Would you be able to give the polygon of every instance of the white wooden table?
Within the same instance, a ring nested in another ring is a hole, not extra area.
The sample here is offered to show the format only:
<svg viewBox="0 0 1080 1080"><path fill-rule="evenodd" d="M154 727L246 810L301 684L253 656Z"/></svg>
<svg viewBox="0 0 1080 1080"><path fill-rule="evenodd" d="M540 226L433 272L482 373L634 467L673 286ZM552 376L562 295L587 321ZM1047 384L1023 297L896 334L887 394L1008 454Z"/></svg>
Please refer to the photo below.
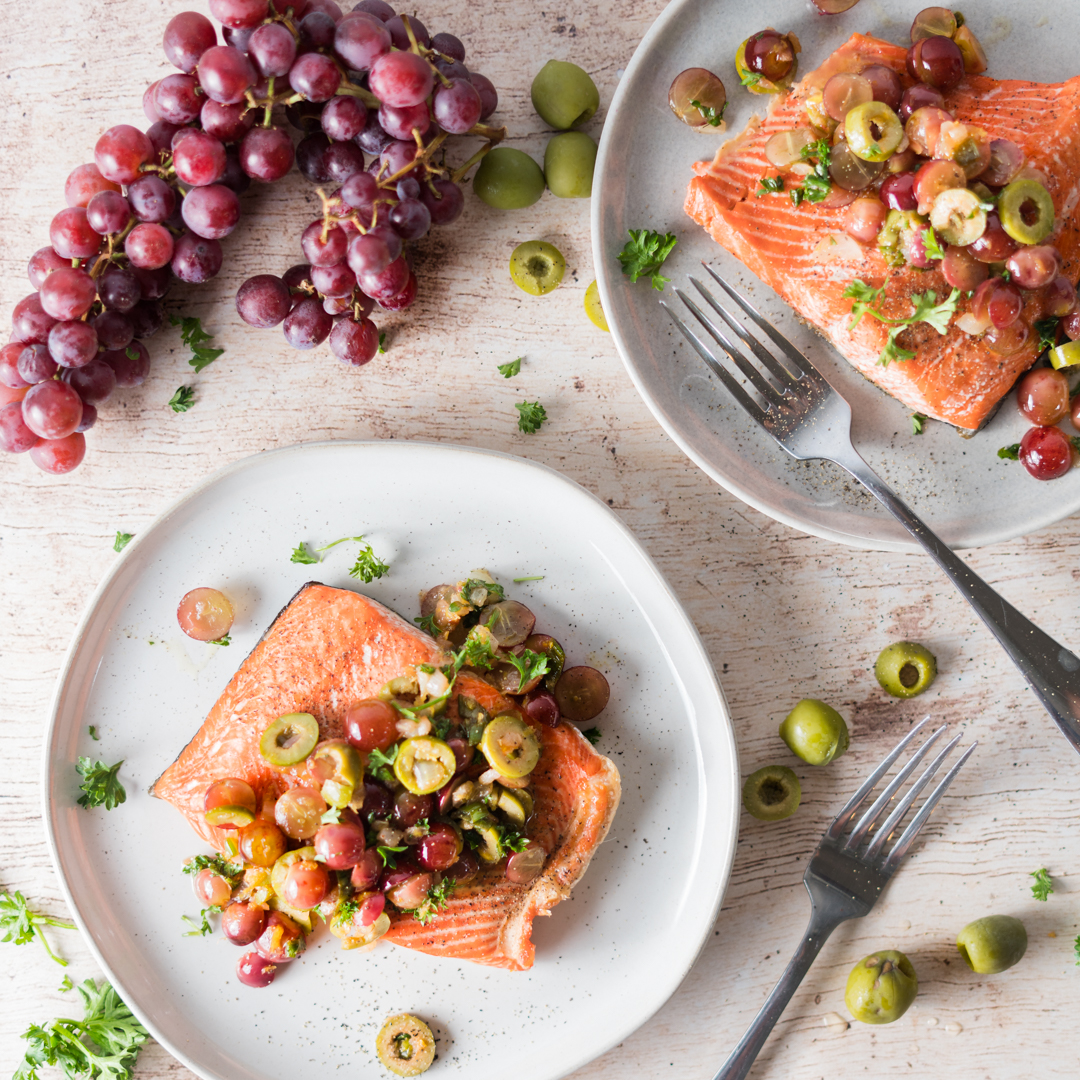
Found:
<svg viewBox="0 0 1080 1080"><path fill-rule="evenodd" d="M798 697L819 696L840 707L852 724L852 750L828 769L800 768L804 802L795 818L774 826L744 818L734 871L714 934L683 987L646 1026L579 1076L710 1077L766 996L801 933L808 908L801 881L805 860L844 796L908 725L927 710L981 744L872 916L842 928L829 943L764 1051L753 1076L789 1080L858 1076L1075 1078L1080 1072L1079 978L1071 941L1080 931L1074 883L1080 870L1077 759L984 629L926 559L847 550L780 526L718 490L668 441L633 390L609 338L586 322L581 298L593 277L586 202L546 198L524 212L493 212L471 197L459 223L422 243L420 300L410 312L384 319L390 350L363 370L345 369L327 350L297 354L276 332L249 329L233 313L234 290L247 276L300 262L298 235L317 207L310 185L295 173L282 183L248 193L242 225L225 243L226 269L206 287L174 289L171 305L198 316L227 354L193 379L174 329L153 339L154 369L143 387L118 393L103 409L85 464L70 477L46 478L27 459L0 456L0 715L6 766L0 797L0 889L21 889L36 907L61 914L63 905L43 837L39 788L42 732L60 659L81 609L110 562L115 531L137 532L182 491L228 461L304 439L415 438L466 443L523 454L564 471L610 503L651 552L695 620L721 676L733 715L744 774L768 762L795 763L776 738L777 723ZM26 294L25 259L44 243L68 170L89 159L98 133L115 123L141 123L142 89L168 71L160 37L179 0L83 0L59 5L8 4L0 48L3 123L0 127L0 311ZM528 101L531 76L548 57L572 59L594 74L604 104L589 129L596 136L622 69L663 0L573 0L556 8L517 0L426 0L416 8L430 29L456 32L498 87L511 144L540 156L546 136ZM1067 644L1080 639L1080 544L1074 518L1033 536L966 556L1003 594ZM78 1008L56 989L63 973L38 947L0 946L0 1072L14 1070L26 1026ZM841 1023L846 972L861 955L886 946L909 954L921 980L917 1003L899 1023L881 1028ZM983 978L966 970L952 942L968 920L998 911L1023 917L1031 934L1028 955L1011 973ZM903 636L920 639L937 654L941 673L930 693L909 704L886 699L870 671L878 649ZM529 298L508 281L506 259L517 242L538 237L552 240L568 258L565 285L546 299ZM513 403L525 396L545 403L550 420L536 436L518 434ZM54 931L76 980L98 973L76 933ZM144 1079L189 1074L153 1044L141 1054L136 1074ZM1057 890L1046 904L1032 899L1028 872L1048 866ZM180 416L165 405L180 383L194 383L198 404ZM504 383L494 366L523 355L522 375ZM641 933L666 914L642 910Z"/></svg>

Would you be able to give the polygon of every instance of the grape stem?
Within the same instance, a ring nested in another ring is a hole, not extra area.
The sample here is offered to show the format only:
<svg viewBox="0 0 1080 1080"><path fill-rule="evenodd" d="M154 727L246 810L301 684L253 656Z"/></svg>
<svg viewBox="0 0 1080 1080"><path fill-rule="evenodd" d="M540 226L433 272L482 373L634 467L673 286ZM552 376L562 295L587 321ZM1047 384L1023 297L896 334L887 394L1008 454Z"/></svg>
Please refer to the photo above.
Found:
<svg viewBox="0 0 1080 1080"><path fill-rule="evenodd" d="M506 136L506 127L495 128L478 122L467 134L479 135L487 138L488 142L473 155L461 166L451 174L450 178L453 183L460 184L468 170L481 161L486 154Z"/></svg>
<svg viewBox="0 0 1080 1080"><path fill-rule="evenodd" d="M369 108L378 109L382 103L370 90L356 85L352 83L343 77L342 83L339 87L335 95L346 95L358 98Z"/></svg>
<svg viewBox="0 0 1080 1080"><path fill-rule="evenodd" d="M271 125L274 100L274 96L275 76L270 76L268 80L268 92L266 104L264 110L263 127L268 129Z"/></svg>
<svg viewBox="0 0 1080 1080"><path fill-rule="evenodd" d="M106 251L99 253L94 265L89 272L91 279L97 279L111 263L121 257L121 253L116 251L116 247L122 244L125 239L139 222L132 217L120 233L110 234L106 237L107 247Z"/></svg>

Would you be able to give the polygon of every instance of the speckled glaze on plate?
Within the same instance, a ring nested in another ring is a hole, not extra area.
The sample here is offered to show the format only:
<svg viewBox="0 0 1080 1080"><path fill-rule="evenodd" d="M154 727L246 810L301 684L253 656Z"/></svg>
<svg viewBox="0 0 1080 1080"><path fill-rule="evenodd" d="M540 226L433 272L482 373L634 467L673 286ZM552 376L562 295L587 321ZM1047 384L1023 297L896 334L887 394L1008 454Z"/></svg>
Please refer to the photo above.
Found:
<svg viewBox="0 0 1080 1080"><path fill-rule="evenodd" d="M765 0L751 4L722 0L674 0L646 35L623 75L606 119L597 161L592 213L594 259L604 311L629 374L651 411L684 452L716 482L751 506L794 528L855 546L891 550L919 550L906 533L858 484L830 463L796 463L746 416L692 351L659 304L660 295L644 280L630 286L616 259L632 227L674 232L680 240L663 273L682 286L690 274L701 277L700 260L712 261L730 282L737 282L848 399L853 407L853 442L875 470L953 547L981 546L1040 529L1080 509L1080 469L1048 484L1033 480L1018 463L998 459L997 448L1017 442L1027 428L1009 395L988 427L968 441L942 423L930 422L921 436L913 436L910 410L863 379L816 333L800 323L781 300L683 213L682 204L694 160L710 160L722 140L741 131L753 112L763 113L768 101L741 88L734 71L735 48L752 33L768 26L796 32L802 44L801 71L810 71L857 30L907 44L911 19L926 4L920 0L864 0L842 16L821 16L809 1ZM990 76L1059 81L1079 73L1073 43L1080 28L1080 6L1032 0L1021 6L1001 0L975 0L963 13L988 52ZM676 120L666 102L674 75L693 65L718 73L728 91L727 132L698 134Z"/></svg>
<svg viewBox="0 0 1080 1080"><path fill-rule="evenodd" d="M417 442L305 444L246 459L220 472L186 495L127 547L90 602L62 667L46 741L43 779L48 837L69 904L104 970L155 1038L195 1073L212 1080L244 1080L331 1075L344 1066L350 1077L386 1077L373 1052L374 1036L388 1014L407 1011L429 1020L439 1041L431 1076L465 1074L483 1080L554 1080L623 1040L663 1004L685 976L713 924L733 859L738 823L738 764L727 706L698 635L659 572L617 516L587 491L548 468L500 453ZM419 590L484 565L564 644L569 658L607 671L612 701L596 722L603 733L598 747L620 768L624 796L610 833L571 898L535 924L536 965L518 974L385 945L368 954L347 953L325 932L265 990L246 989L234 977L240 951L221 936L185 938L181 915L197 916L199 908L181 860L206 849L174 808L147 795L148 788L194 733L234 671L284 604L308 579L361 590L409 617L415 614ZM238 611L229 647L186 640L174 618L179 597L200 584L221 588ZM80 754L123 763L128 800L114 811L80 809L75 761ZM369 587L348 577L356 545L334 547L315 567L290 563L290 552L302 539L313 546L362 532L392 569ZM511 578L544 574L543 581L514 585Z"/></svg>

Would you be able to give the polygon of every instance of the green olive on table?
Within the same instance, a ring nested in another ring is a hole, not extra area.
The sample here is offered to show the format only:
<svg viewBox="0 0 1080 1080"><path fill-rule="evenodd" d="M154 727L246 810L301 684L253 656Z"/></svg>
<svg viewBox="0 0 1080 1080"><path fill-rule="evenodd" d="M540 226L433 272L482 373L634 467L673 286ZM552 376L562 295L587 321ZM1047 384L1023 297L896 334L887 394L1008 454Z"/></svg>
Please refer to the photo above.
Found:
<svg viewBox="0 0 1080 1080"><path fill-rule="evenodd" d="M877 1024L890 1023L900 1018L915 1000L919 984L913 967L904 953L894 950L881 950L865 957L856 964L849 975L845 991L845 1003L853 1018L864 1023Z"/></svg>
<svg viewBox="0 0 1080 1080"><path fill-rule="evenodd" d="M481 161L473 180L474 191L481 200L493 207L501 209L518 209L530 206L539 200L545 188L544 175L536 161L526 153L510 147L495 147L487 153Z"/></svg>
<svg viewBox="0 0 1080 1080"><path fill-rule="evenodd" d="M973 971L980 974L992 974L1004 971L1018 963L1025 953L1027 946L1027 934L1023 923L1017 918L1006 915L993 915L978 919L968 924L957 937L957 947L964 960Z"/></svg>
<svg viewBox="0 0 1080 1080"><path fill-rule="evenodd" d="M599 93L591 77L579 66L565 61L549 60L534 78L531 89L532 106L543 120L556 130L564 130L584 124L594 115L599 106Z"/></svg>
<svg viewBox="0 0 1080 1080"><path fill-rule="evenodd" d="M935 679L937 673L936 660L933 654L921 644L915 642L901 641L888 646L880 653L875 663L875 675L879 683L886 692L897 698L911 698L925 691Z"/></svg>
<svg viewBox="0 0 1080 1080"><path fill-rule="evenodd" d="M545 150L544 171L548 188L556 196L562 198L590 198L597 147L595 141L584 132L570 131L558 134L549 141Z"/></svg>
<svg viewBox="0 0 1080 1080"><path fill-rule="evenodd" d="M529 241L521 244L513 251L510 261L510 273L513 280L520 288L532 295L544 295L556 289L563 278L566 264L561 252L551 244L543 241Z"/></svg>
<svg viewBox="0 0 1080 1080"><path fill-rule="evenodd" d="M755 818L766 821L777 821L789 817L797 810L801 797L801 786L795 772L784 766L771 765L759 769L750 775L744 783L742 797L744 808Z"/></svg>
<svg viewBox="0 0 1080 1080"><path fill-rule="evenodd" d="M809 764L818 766L827 764L844 753L849 747L849 733L845 720L836 710L818 699L802 699L779 726L779 735L795 755Z"/></svg>

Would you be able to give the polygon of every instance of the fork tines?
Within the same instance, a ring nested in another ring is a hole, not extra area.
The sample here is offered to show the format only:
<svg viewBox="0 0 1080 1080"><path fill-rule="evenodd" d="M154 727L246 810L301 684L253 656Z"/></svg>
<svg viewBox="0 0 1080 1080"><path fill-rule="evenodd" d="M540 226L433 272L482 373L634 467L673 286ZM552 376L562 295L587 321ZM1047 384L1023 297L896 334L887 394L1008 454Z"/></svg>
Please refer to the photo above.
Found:
<svg viewBox="0 0 1080 1080"><path fill-rule="evenodd" d="M839 813L825 834L825 840L863 861L877 866L882 873L891 874L903 858L944 793L977 745L972 743L932 790L907 826L886 853L885 847L934 775L961 738L960 733L944 745L903 796L890 808L901 788L927 755L932 746L946 731L945 724L934 731L890 781L848 832L848 827L863 804L893 764L930 721L928 715L912 729L871 773Z"/></svg>

